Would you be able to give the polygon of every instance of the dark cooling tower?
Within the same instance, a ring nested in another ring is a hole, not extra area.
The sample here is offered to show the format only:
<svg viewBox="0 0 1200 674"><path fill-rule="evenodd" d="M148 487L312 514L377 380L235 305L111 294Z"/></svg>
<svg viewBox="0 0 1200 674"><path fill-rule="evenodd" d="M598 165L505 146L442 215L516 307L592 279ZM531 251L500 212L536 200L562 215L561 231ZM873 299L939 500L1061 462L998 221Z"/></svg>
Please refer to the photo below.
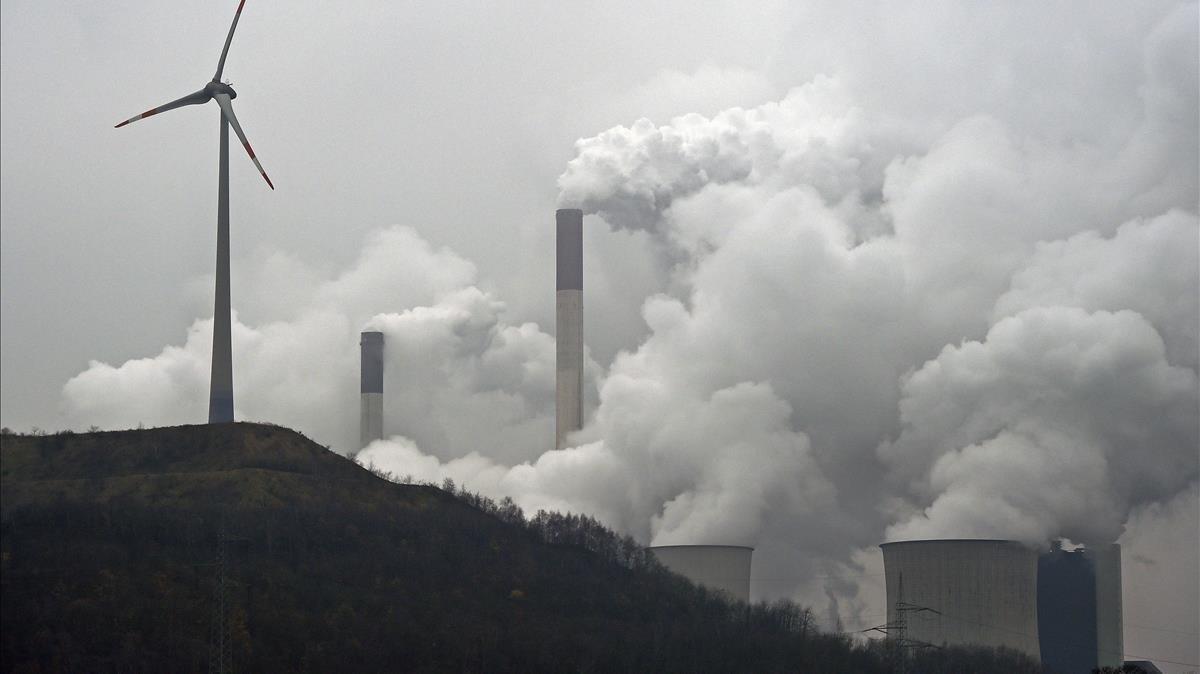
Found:
<svg viewBox="0 0 1200 674"><path fill-rule="evenodd" d="M583 385L582 231L582 211L577 209L561 209L556 212L557 242L556 309L556 448L564 447L569 434L581 428L583 419L582 401Z"/></svg>
<svg viewBox="0 0 1200 674"><path fill-rule="evenodd" d="M361 397L360 420L360 447L365 447L373 441L383 438L382 400L383 394L383 370L384 360L383 355L384 337L382 332L367 331L361 333L360 346L360 387Z"/></svg>
<svg viewBox="0 0 1200 674"><path fill-rule="evenodd" d="M1115 545L1066 551L1056 544L1049 552L1040 556L1038 564L1038 622L1043 664L1055 674L1088 674L1097 668L1122 666L1123 626L1121 599L1121 570L1120 547Z"/></svg>

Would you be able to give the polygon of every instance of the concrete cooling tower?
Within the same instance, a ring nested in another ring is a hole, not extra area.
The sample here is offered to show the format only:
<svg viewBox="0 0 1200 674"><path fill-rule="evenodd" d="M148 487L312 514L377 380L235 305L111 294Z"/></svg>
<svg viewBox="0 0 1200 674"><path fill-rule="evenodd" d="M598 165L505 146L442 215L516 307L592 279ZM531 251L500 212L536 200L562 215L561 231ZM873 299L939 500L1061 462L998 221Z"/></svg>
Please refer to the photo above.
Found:
<svg viewBox="0 0 1200 674"><path fill-rule="evenodd" d="M884 559L887 601L887 622L893 626L903 624L905 638L934 645L974 645L1012 648L1039 659L1037 589L1038 553L1011 540L927 540L885 543L881 545Z"/></svg>
<svg viewBox="0 0 1200 674"><path fill-rule="evenodd" d="M383 414L382 409L383 387L383 356L384 336L382 332L366 331L360 334L360 387L361 397L360 420L360 448L365 447L373 441L383 438Z"/></svg>
<svg viewBox="0 0 1200 674"><path fill-rule="evenodd" d="M1040 556L1038 564L1038 622L1043 665L1057 674L1089 674L1096 668L1122 666L1123 636L1121 567L1121 552L1119 544L1067 551L1056 543L1049 552Z"/></svg>
<svg viewBox="0 0 1200 674"><path fill-rule="evenodd" d="M672 571L705 588L721 592L734 599L748 602L753 548L742 546L712 545L664 545L649 548L659 562Z"/></svg>

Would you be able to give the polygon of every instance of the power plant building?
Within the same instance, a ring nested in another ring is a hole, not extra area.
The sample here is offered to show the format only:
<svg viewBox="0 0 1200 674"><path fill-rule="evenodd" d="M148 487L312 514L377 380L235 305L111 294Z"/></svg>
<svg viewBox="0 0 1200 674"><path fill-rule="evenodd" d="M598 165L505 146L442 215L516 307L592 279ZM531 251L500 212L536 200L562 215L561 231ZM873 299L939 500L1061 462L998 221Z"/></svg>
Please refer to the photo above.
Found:
<svg viewBox="0 0 1200 674"><path fill-rule="evenodd" d="M556 410L555 448L565 448L569 434L582 428L583 418L583 334L582 211L578 209L561 209L556 212Z"/></svg>
<svg viewBox="0 0 1200 674"><path fill-rule="evenodd" d="M365 447L372 442L383 438L383 375L384 359L383 355L384 337L383 332L365 331L360 334L360 448Z"/></svg>
<svg viewBox="0 0 1200 674"><path fill-rule="evenodd" d="M1041 555L1038 564L1038 622L1043 665L1057 674L1088 674L1098 668L1123 666L1123 638L1121 560L1120 545L1114 545L1065 551L1060 544L1055 544L1048 553Z"/></svg>
<svg viewBox="0 0 1200 674"><path fill-rule="evenodd" d="M753 548L744 546L718 545L663 545L648 548L660 563L670 570L705 588L723 593L728 597L745 602L749 602L751 571Z"/></svg>
<svg viewBox="0 0 1200 674"><path fill-rule="evenodd" d="M1012 648L1040 660L1037 589L1038 553L1013 540L926 540L894 542L881 544L884 560L889 634L901 633L908 641L933 645L971 645Z"/></svg>

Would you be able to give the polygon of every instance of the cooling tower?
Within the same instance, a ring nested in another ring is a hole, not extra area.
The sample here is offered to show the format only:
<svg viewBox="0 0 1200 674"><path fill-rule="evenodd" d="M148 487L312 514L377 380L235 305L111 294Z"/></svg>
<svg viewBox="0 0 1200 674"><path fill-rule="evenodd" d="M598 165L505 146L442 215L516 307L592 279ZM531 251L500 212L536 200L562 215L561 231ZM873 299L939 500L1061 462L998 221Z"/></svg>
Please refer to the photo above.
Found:
<svg viewBox="0 0 1200 674"><path fill-rule="evenodd" d="M1084 550L1093 559L1096 581L1098 663L1099 667L1119 667L1123 665L1123 602L1121 547L1115 543L1111 545Z"/></svg>
<svg viewBox="0 0 1200 674"><path fill-rule="evenodd" d="M384 337L382 332L366 331L361 333L360 344L360 387L361 397L360 420L360 447L365 447L373 441L383 438L383 355Z"/></svg>
<svg viewBox="0 0 1200 674"><path fill-rule="evenodd" d="M1067 551L1056 544L1049 552L1040 556L1038 570L1038 623L1043 664L1057 674L1088 674L1096 668L1122 666L1123 638L1121 567L1120 545L1111 545Z"/></svg>
<svg viewBox="0 0 1200 674"><path fill-rule="evenodd" d="M568 434L582 428L583 358L582 253L582 211L577 209L561 209L556 212L557 260L556 291L556 448L564 448Z"/></svg>
<svg viewBox="0 0 1200 674"><path fill-rule="evenodd" d="M884 557L889 634L897 637L902 630L905 639L936 645L977 645L991 647L1006 646L1039 659L1037 600L1038 554L1014 541L994 540L927 540L894 542L881 545Z"/></svg>
<svg viewBox="0 0 1200 674"><path fill-rule="evenodd" d="M672 571L703 587L724 593L731 598L748 602L753 548L742 546L712 545L664 545L649 548L659 562Z"/></svg>

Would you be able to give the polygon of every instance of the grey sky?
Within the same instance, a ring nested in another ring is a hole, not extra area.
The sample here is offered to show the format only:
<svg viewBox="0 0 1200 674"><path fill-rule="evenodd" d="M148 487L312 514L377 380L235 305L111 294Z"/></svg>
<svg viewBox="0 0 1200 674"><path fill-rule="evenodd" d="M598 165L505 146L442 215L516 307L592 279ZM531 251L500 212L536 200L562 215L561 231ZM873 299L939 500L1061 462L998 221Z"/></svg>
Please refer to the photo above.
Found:
<svg viewBox="0 0 1200 674"><path fill-rule="evenodd" d="M235 145L231 163L235 376L240 415L289 423L345 452L354 436L354 333L370 320L389 335L389 406L396 442L375 448L377 457L415 475L469 477L468 486L533 504L586 510L641 537L757 535L759 575L844 574L848 583L772 588L813 602L837 595L847 621L881 601L868 579L884 532L985 532L1014 537L1127 535L1127 650L1194 663L1197 625L1197 165L1196 2L1090 3L740 3L288 3L248 0L226 67L240 121L278 190L270 192ZM0 422L17 429L201 421L206 329L212 306L217 108L184 108L115 131L115 122L199 88L211 75L236 2L94 3L7 0L0 7L0 311ZM585 297L591 419L572 453L547 452L553 344L553 211L560 198L586 208ZM1062 449L1066 473L1039 470L1032 481L1020 469ZM997 499L1021 515L998 522Z"/></svg>
<svg viewBox="0 0 1200 674"><path fill-rule="evenodd" d="M637 88L665 69L689 73L707 63L758 68L765 63L781 27L768 8L747 14L728 2L696 15L685 2L645 9L637 3L540 3L479 6L475 3L319 3L291 5L249 2L225 70L240 95L235 105L246 132L279 189L275 194L253 180L249 161L237 155L232 168L233 259L264 245L337 267L353 258L367 230L396 223L414 225L436 244L450 246L481 266L490 282L522 291L506 293L513 310L545 322L553 305L540 293L550 241L544 226L557 194L554 179L571 156L575 139L646 113ZM60 384L90 359L123 361L178 338L191 318L211 309L207 292L179 297L189 280L212 272L217 120L215 109L191 108L114 131L113 123L195 89L210 78L232 10L215 3L57 3L17 1L3 4L3 196L4 424L52 426ZM711 101L652 102L660 115L741 103L715 91ZM48 357L29 359L32 348Z"/></svg>

